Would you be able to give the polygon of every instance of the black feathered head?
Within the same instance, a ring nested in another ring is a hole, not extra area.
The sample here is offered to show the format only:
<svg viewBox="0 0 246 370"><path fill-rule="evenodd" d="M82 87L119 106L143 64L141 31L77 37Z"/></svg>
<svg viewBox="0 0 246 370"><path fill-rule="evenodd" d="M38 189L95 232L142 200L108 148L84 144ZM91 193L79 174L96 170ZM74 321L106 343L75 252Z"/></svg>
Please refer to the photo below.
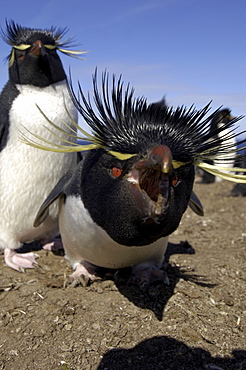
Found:
<svg viewBox="0 0 246 370"><path fill-rule="evenodd" d="M35 137L44 143L38 143L22 134L22 138L25 143L44 150L60 152L75 152L103 148L111 154L121 160L125 160L140 154L145 155L147 151L160 145L164 145L171 149L173 169L188 165L195 165L213 174L228 180L239 182L246 182L246 176L228 173L228 171L238 172L237 168L226 168L208 164L207 161L214 160L219 157L228 161L228 154L234 155L237 150L234 145L228 143L228 139L239 135L234 133L235 129L234 124L243 117L233 118L215 131L222 134L215 137L213 130L210 130L210 123L217 114L220 108L208 115L210 108L210 103L198 111L192 106L188 109L182 106L175 109L164 104L147 104L145 97L135 98L133 89L128 85L125 89L121 77L117 80L114 75L111 89L109 85L109 75L105 72L102 76L102 87L99 92L96 72L93 78L94 97L92 102L90 96L86 97L79 83L79 99L76 95L70 83L70 90L72 98L77 109L91 129L93 134L89 134L74 122L74 137L89 142L87 146L74 143L63 139L64 145L59 145L43 140L40 136ZM61 130L46 117L51 126L55 127L56 132L49 128L45 127L57 137L57 132ZM75 128L82 132L83 136L77 136ZM229 136L227 128L231 130Z"/></svg>
<svg viewBox="0 0 246 370"><path fill-rule="evenodd" d="M216 130L222 125L229 122L234 118L231 114L230 110L227 108L223 108L216 113L211 121L210 126L211 131L213 131L215 136L217 135Z"/></svg>
<svg viewBox="0 0 246 370"><path fill-rule="evenodd" d="M11 45L13 49L8 57L9 65L12 66L14 62L14 49L23 51L31 47L33 43L37 40L37 36L43 43L45 48L52 50L56 49L63 53L75 58L82 59L77 56L86 52L83 51L69 50L68 47L75 47L74 41L72 37L66 40L62 41L62 39L69 29L65 28L59 28L53 27L44 30L25 27L20 26L12 20L6 21L6 30L1 29L1 35L3 39L7 44Z"/></svg>

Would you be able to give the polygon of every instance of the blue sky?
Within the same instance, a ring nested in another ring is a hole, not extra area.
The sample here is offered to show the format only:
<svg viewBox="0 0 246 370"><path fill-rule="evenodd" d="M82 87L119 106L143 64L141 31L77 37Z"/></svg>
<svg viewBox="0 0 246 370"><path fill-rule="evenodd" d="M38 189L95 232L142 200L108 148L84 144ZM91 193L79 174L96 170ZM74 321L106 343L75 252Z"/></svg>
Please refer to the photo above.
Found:
<svg viewBox="0 0 246 370"><path fill-rule="evenodd" d="M85 91L92 91L91 76L97 66L100 73L106 68L110 74L122 75L124 81L134 87L136 96L144 96L151 102L159 100L165 95L168 104L173 106L184 105L189 106L193 104L199 109L213 99L212 109L222 105L231 109L233 115L246 115L246 90L245 86L246 52L246 21L246 0L106 0L56 0L37 2L30 0L12 0L11 2L3 1L1 7L0 25L5 28L5 18L12 19L20 25L36 28L48 28L52 25L69 29L67 36L73 36L80 45L79 49L87 50L84 62L60 54L66 71L71 68L74 87L79 79ZM9 46L0 40L0 89L8 79L7 65L4 61L10 50ZM240 130L246 130L246 118L239 122Z"/></svg>

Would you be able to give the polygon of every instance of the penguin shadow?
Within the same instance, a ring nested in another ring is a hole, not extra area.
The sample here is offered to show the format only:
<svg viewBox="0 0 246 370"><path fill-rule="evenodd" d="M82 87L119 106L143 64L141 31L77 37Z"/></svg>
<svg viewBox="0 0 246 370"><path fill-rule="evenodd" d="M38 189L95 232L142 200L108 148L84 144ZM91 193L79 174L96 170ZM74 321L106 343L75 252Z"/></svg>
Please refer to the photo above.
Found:
<svg viewBox="0 0 246 370"><path fill-rule="evenodd" d="M138 369L145 370L155 369L182 370L197 370L202 369L213 370L241 370L246 369L246 350L233 350L231 358L225 357L213 357L210 352L201 348L191 348L184 343L173 338L165 336L156 336L152 338L144 340L136 345L137 346L127 349L121 348L109 350L103 357L97 369L98 370L134 370Z"/></svg>
<svg viewBox="0 0 246 370"><path fill-rule="evenodd" d="M194 248L186 241L182 241L176 244L172 243L168 243L163 264L161 268L167 275L169 282L168 285L162 281L158 280L154 282L144 290L137 285L131 283L131 267L118 270L110 270L103 268L98 268L97 273L99 280L113 280L119 292L135 305L142 309L147 309L151 310L159 321L162 321L164 309L169 299L173 296L176 285L180 279L193 282L195 284L206 287L214 287L214 285L206 281L206 278L193 274L190 270L188 271L183 267L177 266L169 261L171 255L176 254L194 254L195 252ZM38 241L23 245L17 252L25 253L31 251L37 251L43 248ZM50 252L60 256L64 256L64 250L61 249L57 250L55 249Z"/></svg>
<svg viewBox="0 0 246 370"><path fill-rule="evenodd" d="M114 278L115 283L120 293L135 305L143 309L147 309L151 310L159 321L162 321L164 309L168 301L174 293L175 287L180 279L186 280L205 287L213 287L215 284L208 283L205 278L196 275L190 272L186 271L184 267L177 266L174 264L170 264L169 260L171 255L176 254L194 254L195 252L194 248L186 241L182 241L178 244L168 243L168 245L163 264L161 268L168 275L169 284L166 284L162 281L153 282L147 289L143 290L137 286L129 283L129 275L131 274L130 269L122 269L118 271Z"/></svg>

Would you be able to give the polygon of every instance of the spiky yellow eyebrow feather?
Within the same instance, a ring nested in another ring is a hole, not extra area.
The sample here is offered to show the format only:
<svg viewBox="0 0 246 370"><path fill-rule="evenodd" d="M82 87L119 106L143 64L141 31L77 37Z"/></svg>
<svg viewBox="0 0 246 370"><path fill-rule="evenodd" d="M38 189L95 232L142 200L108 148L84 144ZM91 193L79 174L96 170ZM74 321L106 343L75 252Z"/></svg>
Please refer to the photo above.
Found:
<svg viewBox="0 0 246 370"><path fill-rule="evenodd" d="M120 160L126 160L131 158L137 155L138 154L119 153L121 152L112 151L108 150L108 153Z"/></svg>
<svg viewBox="0 0 246 370"><path fill-rule="evenodd" d="M186 163L179 161L173 160L172 163L174 169L176 169L189 164L188 162Z"/></svg>
<svg viewBox="0 0 246 370"><path fill-rule="evenodd" d="M80 58L78 55L84 54L88 52L87 51L75 50L71 50L59 47L59 43L54 44L56 45L45 44L44 47L50 50L52 50L56 49L65 54L69 56L80 60L84 60L84 58ZM18 45L13 45L13 47L9 61L9 65L10 67L13 65L14 61L14 49L20 50L22 51L26 50L31 47L31 44L22 44Z"/></svg>
<svg viewBox="0 0 246 370"><path fill-rule="evenodd" d="M15 45L12 47L18 50L21 50L22 51L27 49L31 47L31 45L29 44L22 44L18 45Z"/></svg>
<svg viewBox="0 0 246 370"><path fill-rule="evenodd" d="M198 161L193 164L204 170L210 173L215 176L221 177L222 179L234 182L241 183L246 183L246 175L236 174L227 173L228 171L233 172L246 172L246 169L235 167L231 168L209 164L204 162Z"/></svg>

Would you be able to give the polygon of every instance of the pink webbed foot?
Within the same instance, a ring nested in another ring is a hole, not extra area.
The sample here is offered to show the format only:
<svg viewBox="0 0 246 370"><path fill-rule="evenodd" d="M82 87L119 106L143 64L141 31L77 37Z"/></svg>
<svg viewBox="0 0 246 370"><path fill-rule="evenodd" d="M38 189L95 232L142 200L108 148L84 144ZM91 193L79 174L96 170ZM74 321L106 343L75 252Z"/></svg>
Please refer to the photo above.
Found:
<svg viewBox="0 0 246 370"><path fill-rule="evenodd" d="M139 286L141 290L146 290L153 283L158 281L162 282L167 285L169 285L169 280L167 275L166 272L152 265L144 265L142 266L141 265L133 267L132 271L132 275L129 280L129 284L134 284Z"/></svg>
<svg viewBox="0 0 246 370"><path fill-rule="evenodd" d="M45 250L51 251L56 254L61 254L59 253L64 252L63 244L61 240L62 239L55 239L55 240L51 242L41 241L42 247Z"/></svg>
<svg viewBox="0 0 246 370"><path fill-rule="evenodd" d="M18 253L14 250L13 249L5 248L4 251L4 257L6 265L17 271L22 272L24 272L24 269L29 268L34 268L36 263L37 266L38 265L35 259L39 257L38 255L31 252L27 253Z"/></svg>
<svg viewBox="0 0 246 370"><path fill-rule="evenodd" d="M93 265L87 262L83 262L83 264L78 264L76 267L74 272L66 278L64 283L64 287L71 286L69 287L74 287L81 284L82 286L86 286L90 283L89 282L94 280L98 277L95 275L96 271L96 266Z"/></svg>

